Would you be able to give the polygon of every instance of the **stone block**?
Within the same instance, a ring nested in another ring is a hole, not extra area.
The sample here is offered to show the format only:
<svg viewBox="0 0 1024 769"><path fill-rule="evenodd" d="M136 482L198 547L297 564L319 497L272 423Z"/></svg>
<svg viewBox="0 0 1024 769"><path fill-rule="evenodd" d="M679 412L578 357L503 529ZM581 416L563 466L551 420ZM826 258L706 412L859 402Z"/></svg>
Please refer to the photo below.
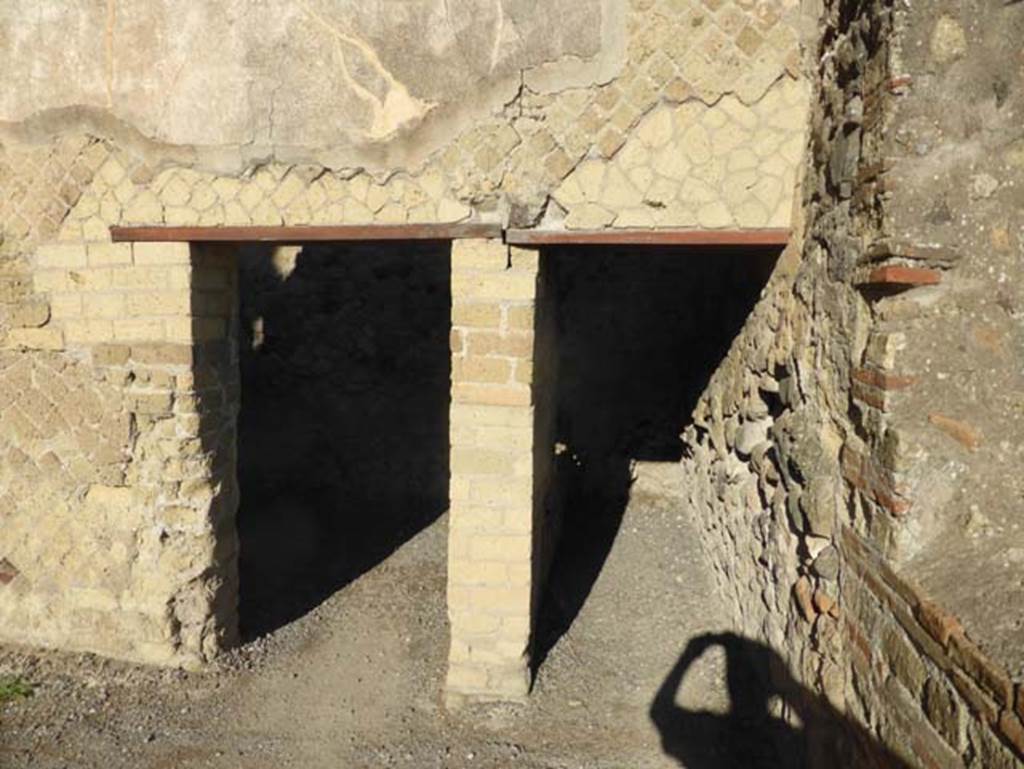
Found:
<svg viewBox="0 0 1024 769"><path fill-rule="evenodd" d="M451 254L451 266L453 271L475 271L479 270L500 272L506 270L509 266L509 249L499 240L471 240L457 240L453 242Z"/></svg>
<svg viewBox="0 0 1024 769"><path fill-rule="evenodd" d="M58 351L64 349L65 344L64 335L61 329L50 327L42 328L13 329L8 332L7 337L3 341L3 346L8 349L42 350L47 351Z"/></svg>
<svg viewBox="0 0 1024 769"><path fill-rule="evenodd" d="M926 716L932 725L953 748L959 752L964 750L966 741L966 723L963 712L956 698L946 685L933 677L927 679L924 688L923 706Z"/></svg>
<svg viewBox="0 0 1024 769"><path fill-rule="evenodd" d="M452 325L457 326L463 326L477 328L489 328L498 329L501 323L502 313L502 304L495 302L455 302L452 307Z"/></svg>
<svg viewBox="0 0 1024 769"><path fill-rule="evenodd" d="M36 264L41 269L64 268L79 268L86 267L88 263L86 246L82 244L68 244L62 243L40 246L36 253Z"/></svg>
<svg viewBox="0 0 1024 769"><path fill-rule="evenodd" d="M453 380L460 381L486 383L508 383L512 377L512 363L508 360L498 358L478 357L470 355L470 356L453 361Z"/></svg>
<svg viewBox="0 0 1024 769"><path fill-rule="evenodd" d="M501 356L528 359L532 358L534 346L534 337L532 332L514 332L506 334L502 334L483 331L474 331L466 335L468 343L467 350L470 356Z"/></svg>
<svg viewBox="0 0 1024 769"><path fill-rule="evenodd" d="M531 405L532 400L529 388L518 386L490 385L470 383L454 383L452 387L452 399L455 404L473 404L497 406L518 407L526 407Z"/></svg>
<svg viewBox="0 0 1024 769"><path fill-rule="evenodd" d="M6 319L7 323L12 327L29 328L38 328L44 326L51 318L51 305L45 301L31 300L7 306L0 305L0 320Z"/></svg>
<svg viewBox="0 0 1024 769"><path fill-rule="evenodd" d="M121 266L133 264L132 251L132 245L128 243L90 243L87 248L88 265L93 266Z"/></svg>

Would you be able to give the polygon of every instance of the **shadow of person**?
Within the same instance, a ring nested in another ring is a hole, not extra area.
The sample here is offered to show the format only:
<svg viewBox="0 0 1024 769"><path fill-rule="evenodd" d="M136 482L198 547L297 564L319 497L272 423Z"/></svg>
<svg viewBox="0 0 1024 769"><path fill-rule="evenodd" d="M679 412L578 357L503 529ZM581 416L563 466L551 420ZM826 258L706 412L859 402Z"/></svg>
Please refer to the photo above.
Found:
<svg viewBox="0 0 1024 769"><path fill-rule="evenodd" d="M805 688L794 679L780 655L764 644L730 633L700 635L691 640L657 692L648 713L659 732L663 751L688 769L721 769L742 768L786 769L809 766L878 767L909 769L909 765L887 750L858 725L837 710L823 697ZM725 714L683 708L674 701L687 670L710 648L720 647L726 654L726 680L731 710ZM772 704L777 701L801 724L797 727L772 712Z"/></svg>

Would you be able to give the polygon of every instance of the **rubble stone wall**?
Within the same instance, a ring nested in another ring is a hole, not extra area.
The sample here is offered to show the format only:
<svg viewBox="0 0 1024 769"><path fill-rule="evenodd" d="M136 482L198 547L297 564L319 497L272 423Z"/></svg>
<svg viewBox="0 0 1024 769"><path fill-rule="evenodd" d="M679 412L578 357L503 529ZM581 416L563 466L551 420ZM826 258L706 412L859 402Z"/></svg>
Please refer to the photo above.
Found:
<svg viewBox="0 0 1024 769"><path fill-rule="evenodd" d="M208 253L185 244L90 244L43 247L36 253L32 305L48 308L9 332L0 354L3 368L0 431L2 487L0 540L3 562L0 633L4 640L91 651L150 663L196 665L212 657L235 633L234 432L238 377L230 331L234 316L234 270L230 255Z"/></svg>
<svg viewBox="0 0 1024 769"><path fill-rule="evenodd" d="M1021 438L1019 412L1010 393L1019 392L1020 319L1009 286L1019 279L1022 238L1012 211L1019 208L1021 178L1019 123L1021 68L1018 52L1009 44L1024 22L1020 7L925 3L909 8L885 2L826 2L820 44L810 63L815 83L801 216L803 224L723 366L715 373L687 432L683 469L691 503L704 522L703 541L739 630L780 652L807 691L825 695L831 724L847 736L843 765L1016 766L1024 755L1019 644L1008 640L1020 621L1019 581L1004 577L1020 546L1014 497ZM811 764L835 765L835 755L810 735ZM811 709L792 706L805 724Z"/></svg>

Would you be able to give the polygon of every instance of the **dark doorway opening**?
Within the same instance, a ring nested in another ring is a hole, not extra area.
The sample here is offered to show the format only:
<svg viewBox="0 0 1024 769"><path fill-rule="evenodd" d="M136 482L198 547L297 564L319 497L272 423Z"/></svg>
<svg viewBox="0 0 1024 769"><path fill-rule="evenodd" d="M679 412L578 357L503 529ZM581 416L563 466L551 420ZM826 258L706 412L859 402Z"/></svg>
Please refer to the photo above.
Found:
<svg viewBox="0 0 1024 769"><path fill-rule="evenodd" d="M533 655L535 668L540 666L558 640L568 631L585 603L615 541L629 498L633 460L675 462L681 460L681 433L689 423L695 405L754 306L782 250L777 247L693 247L584 246L551 248L545 261L555 288L558 344L556 436L561 447L556 459L553 514L545 524L544 538L549 571L541 595Z"/></svg>
<svg viewBox="0 0 1024 769"><path fill-rule="evenodd" d="M375 565L443 514L448 504L448 447L450 295L450 243L430 241L309 245L301 248L244 247L240 259L240 356L242 401L238 424L239 448L240 625L244 641L258 637L298 618Z"/></svg>

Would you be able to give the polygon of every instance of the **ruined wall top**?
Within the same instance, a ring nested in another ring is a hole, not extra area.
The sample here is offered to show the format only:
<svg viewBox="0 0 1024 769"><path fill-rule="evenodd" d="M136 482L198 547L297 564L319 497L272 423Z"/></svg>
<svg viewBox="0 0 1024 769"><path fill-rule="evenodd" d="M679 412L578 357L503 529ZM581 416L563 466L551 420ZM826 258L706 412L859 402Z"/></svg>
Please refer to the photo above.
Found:
<svg viewBox="0 0 1024 769"><path fill-rule="evenodd" d="M383 4L344 0L229 0L215 3L178 0L63 2L11 0L0 5L0 64L15 87L0 92L0 134L38 140L57 132L82 129L115 139L131 138L146 145L196 148L221 169L268 161L390 168L415 164L473 124L516 100L525 91L553 96L572 89L599 87L639 70L655 93L679 75L709 102L733 90L750 104L785 70L789 34L762 46L762 40L795 4L789 0L667 3L621 0L410 0ZM741 35L749 19L759 22Z"/></svg>
<svg viewBox="0 0 1024 769"><path fill-rule="evenodd" d="M11 81L21 84L0 94L0 119L46 127L88 119L129 125L156 142L213 147L289 148L299 152L345 151L355 157L368 145L406 140L432 122L465 118L514 98L526 72L556 88L610 78L623 66L624 0L545 0L540 14L534 4L510 0L414 0L387 4L340 0L231 0L217 3L165 0L64 3L13 0L0 6L0 60Z"/></svg>

